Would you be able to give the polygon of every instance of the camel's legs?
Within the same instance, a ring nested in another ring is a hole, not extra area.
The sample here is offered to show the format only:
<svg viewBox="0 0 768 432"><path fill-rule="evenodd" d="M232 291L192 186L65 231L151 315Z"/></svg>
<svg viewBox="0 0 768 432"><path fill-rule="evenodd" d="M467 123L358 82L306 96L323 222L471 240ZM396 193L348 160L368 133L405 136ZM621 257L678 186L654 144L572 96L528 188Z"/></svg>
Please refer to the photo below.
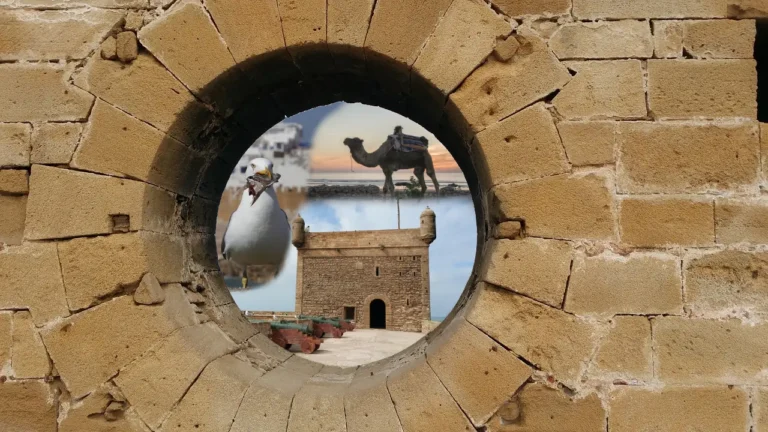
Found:
<svg viewBox="0 0 768 432"><path fill-rule="evenodd" d="M425 168L421 167L416 167L413 172L415 176L418 180L421 187L421 194L422 196L426 193L427 187L424 177L424 174Z"/></svg>
<svg viewBox="0 0 768 432"><path fill-rule="evenodd" d="M385 182L383 190L383 193L386 195L388 192L393 194L394 192L394 186L392 176L392 171L383 169L383 170L385 177Z"/></svg>
<svg viewBox="0 0 768 432"><path fill-rule="evenodd" d="M439 184L437 180L433 163L431 156L425 152L425 161L426 171L429 176L432 180L436 191L436 195L439 195Z"/></svg>

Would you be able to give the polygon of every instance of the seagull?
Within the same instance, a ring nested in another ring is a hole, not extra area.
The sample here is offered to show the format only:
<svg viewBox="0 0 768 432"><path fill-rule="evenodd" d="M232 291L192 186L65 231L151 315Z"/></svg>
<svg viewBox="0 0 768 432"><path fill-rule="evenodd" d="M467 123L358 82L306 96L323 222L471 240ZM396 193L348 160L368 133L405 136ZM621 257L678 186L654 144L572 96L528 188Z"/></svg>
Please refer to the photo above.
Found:
<svg viewBox="0 0 768 432"><path fill-rule="evenodd" d="M287 253L290 241L290 225L286 214L280 207L273 185L281 175L273 173L273 164L269 159L255 158L250 161L246 171L248 185L243 191L239 206L232 214L225 230L221 247L221 251L225 259L234 261L243 267L242 284L244 290L247 285L247 266L258 265L271 265L276 267L279 272Z"/></svg>

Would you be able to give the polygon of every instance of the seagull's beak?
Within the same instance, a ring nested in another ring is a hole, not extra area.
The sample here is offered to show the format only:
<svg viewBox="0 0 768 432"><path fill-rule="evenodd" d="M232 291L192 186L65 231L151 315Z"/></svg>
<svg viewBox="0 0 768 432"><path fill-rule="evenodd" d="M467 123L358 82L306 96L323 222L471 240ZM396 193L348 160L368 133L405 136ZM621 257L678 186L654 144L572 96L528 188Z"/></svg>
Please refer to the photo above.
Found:
<svg viewBox="0 0 768 432"><path fill-rule="evenodd" d="M257 172L256 174L263 176L267 178L271 181L273 179L273 175L272 172L268 169L264 169L262 170Z"/></svg>

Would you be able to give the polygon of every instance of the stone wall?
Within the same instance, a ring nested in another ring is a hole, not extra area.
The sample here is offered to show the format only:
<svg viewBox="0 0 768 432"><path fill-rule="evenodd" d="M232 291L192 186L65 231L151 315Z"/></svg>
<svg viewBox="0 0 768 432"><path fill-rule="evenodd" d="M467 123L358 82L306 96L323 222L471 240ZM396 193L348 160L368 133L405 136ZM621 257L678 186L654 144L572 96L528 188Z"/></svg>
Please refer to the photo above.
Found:
<svg viewBox="0 0 768 432"><path fill-rule="evenodd" d="M755 18L768 16L766 0L655 0L624 2L605 0L491 0L492 6L471 0L301 0L0 0L0 408L0 429L12 431L284 430L293 431L596 431L768 431L766 263L768 206L765 199L768 127L756 121L756 72L751 50ZM233 165L256 136L287 115L341 99L379 105L411 117L436 133L465 171L478 203L482 248L476 277L453 314L421 343L390 359L355 369L326 368L277 349L242 318L218 272L214 241L216 205Z"/></svg>

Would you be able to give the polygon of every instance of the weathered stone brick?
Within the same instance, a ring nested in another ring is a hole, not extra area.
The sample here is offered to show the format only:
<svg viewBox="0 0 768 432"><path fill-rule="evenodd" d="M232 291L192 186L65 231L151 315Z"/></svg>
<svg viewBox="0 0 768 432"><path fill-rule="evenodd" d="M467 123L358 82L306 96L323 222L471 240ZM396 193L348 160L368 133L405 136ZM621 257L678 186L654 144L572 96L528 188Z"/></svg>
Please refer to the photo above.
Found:
<svg viewBox="0 0 768 432"><path fill-rule="evenodd" d="M11 63L0 65L0 93L3 97L0 101L0 122L34 122L57 121L78 121L87 118L90 109L94 100L93 96L67 83L66 78L70 74L67 67L51 63Z"/></svg>
<svg viewBox="0 0 768 432"><path fill-rule="evenodd" d="M202 5L191 3L186 3L144 27L139 33L140 42L145 47L173 72L176 77L204 99L218 103L222 109L231 108L232 103L237 102L243 94L235 95L235 101L232 94L225 95L222 88L217 84L215 89L207 86L219 76L235 66L235 62L226 45Z"/></svg>
<svg viewBox="0 0 768 432"><path fill-rule="evenodd" d="M81 73L76 76L75 84L117 107L152 125L185 143L191 144L205 128L211 113L198 102L185 86L181 83L152 56L142 52L138 58L128 65L95 57L91 59Z"/></svg>
<svg viewBox="0 0 768 432"><path fill-rule="evenodd" d="M344 401L348 432L365 432L378 428L382 430L397 430L401 427L395 408L386 386L386 374L374 375L362 374L358 368L358 372L350 385Z"/></svg>
<svg viewBox="0 0 768 432"><path fill-rule="evenodd" d="M620 206L621 236L622 242L639 247L661 247L673 245L704 246L714 244L714 226L713 205L712 201L702 199L650 198L627 198L622 200Z"/></svg>
<svg viewBox="0 0 768 432"><path fill-rule="evenodd" d="M531 15L554 16L570 14L571 0L493 0L492 3L500 9L504 13L512 17L519 17Z"/></svg>
<svg viewBox="0 0 768 432"><path fill-rule="evenodd" d="M242 62L254 56L284 49L285 45L277 2L268 0L208 0L205 4L215 22L217 28L226 42L236 61Z"/></svg>
<svg viewBox="0 0 768 432"><path fill-rule="evenodd" d="M0 12L0 26L3 30L3 38L0 42L0 60L27 60L82 59L89 55L91 51L97 48L104 37L120 20L123 14L117 11L92 10L75 12L61 11L8 10Z"/></svg>
<svg viewBox="0 0 768 432"><path fill-rule="evenodd" d="M684 33L683 46L686 52L694 57L705 58L734 58L751 59L754 55L754 43L756 30L754 21L748 20L711 20L707 21L686 21Z"/></svg>
<svg viewBox="0 0 768 432"><path fill-rule="evenodd" d="M756 69L754 60L648 60L648 88L650 109L655 116L661 118L714 117L739 117L756 118Z"/></svg>
<svg viewBox="0 0 768 432"><path fill-rule="evenodd" d="M467 320L524 359L556 377L560 381L573 384L578 380L583 368L595 345L592 325L572 315L502 289L481 284L475 294L475 303L471 305ZM506 317L501 321L498 317Z"/></svg>
<svg viewBox="0 0 768 432"><path fill-rule="evenodd" d="M342 373L339 367L325 366L321 371L311 378L307 382L295 395L289 419L287 432L319 431L338 432L347 432L344 401L344 393L352 378L355 371L347 369L346 373Z"/></svg>
<svg viewBox="0 0 768 432"><path fill-rule="evenodd" d="M566 24L558 28L550 39L550 46L557 57L561 59L590 59L613 58L650 58L653 54L653 43L649 22L643 21L625 20L627 21L618 21L580 22Z"/></svg>
<svg viewBox="0 0 768 432"><path fill-rule="evenodd" d="M364 45L369 26L369 21L375 2L374 0L329 0L327 7L327 41L329 45L350 45L357 48L362 48ZM331 51L334 52L334 47L330 46Z"/></svg>
<svg viewBox="0 0 768 432"><path fill-rule="evenodd" d="M132 31L124 31L117 34L116 39L116 55L119 60L124 63L129 63L136 59L138 55L138 43L136 34Z"/></svg>
<svg viewBox="0 0 768 432"><path fill-rule="evenodd" d="M201 372L211 361L235 350L236 346L213 324L208 323L179 329L148 353L122 370L114 380L143 420L152 428L157 428L170 410L182 397Z"/></svg>
<svg viewBox="0 0 768 432"><path fill-rule="evenodd" d="M25 379L44 378L50 374L51 370L50 361L45 347L39 334L36 329L30 312L26 311L20 311L13 314L13 344L11 365L15 379Z"/></svg>
<svg viewBox="0 0 768 432"><path fill-rule="evenodd" d="M464 415L459 407L425 360L417 360L398 369L388 377L388 388L402 426L403 430L437 430L449 432L462 432L471 431L473 427ZM420 389L416 393L413 389ZM425 416L425 412L432 415Z"/></svg>
<svg viewBox="0 0 768 432"><path fill-rule="evenodd" d="M57 432L57 408L54 395L48 384L42 381L8 381L0 386L0 418L2 422L3 430L11 432L33 431L38 432Z"/></svg>
<svg viewBox="0 0 768 432"><path fill-rule="evenodd" d="M694 384L707 383L765 385L768 380L765 375L764 368L768 358L768 325L743 323L738 320L713 320L666 317L653 320L653 332L657 356L656 369L660 381L670 383Z"/></svg>
<svg viewBox="0 0 768 432"><path fill-rule="evenodd" d="M533 298L554 307L560 307L562 303L570 270L572 255L572 248L567 242L529 238L524 240L503 240L493 241L487 246L486 257L483 261L484 268L481 274L484 281Z"/></svg>
<svg viewBox="0 0 768 432"><path fill-rule="evenodd" d="M31 129L29 125L25 124L0 124L0 166L7 167L22 167L29 166L30 162L30 137Z"/></svg>
<svg viewBox="0 0 768 432"><path fill-rule="evenodd" d="M456 318L441 336L442 340L433 342L427 349L427 361L445 387L474 424L479 426L485 423L503 402L521 386L531 375L531 368L521 361L499 344L462 318Z"/></svg>
<svg viewBox="0 0 768 432"><path fill-rule="evenodd" d="M730 0L728 6L728 16L735 18L763 18L768 17L768 2L765 0Z"/></svg>
<svg viewBox="0 0 768 432"><path fill-rule="evenodd" d="M599 165L614 163L614 151L617 135L618 123L609 121L563 121L556 124L569 162L575 166Z"/></svg>
<svg viewBox="0 0 768 432"><path fill-rule="evenodd" d="M141 8L149 6L147 0L15 0L16 5L20 6L39 7L71 8L89 6L99 8ZM169 1L167 0L157 0L157 1ZM156 0L152 0L154 3Z"/></svg>
<svg viewBox="0 0 768 432"><path fill-rule="evenodd" d="M414 70L433 84L445 95L451 93L493 50L497 39L505 37L511 33L513 27L485 5L469 0L454 0L430 37L413 66Z"/></svg>
<svg viewBox="0 0 768 432"><path fill-rule="evenodd" d="M609 61L568 62L567 66L576 72L576 76L571 80L553 100L553 104L559 113L568 118L610 117L629 118L643 117L647 115L642 69L640 60L619 60Z"/></svg>
<svg viewBox="0 0 768 432"><path fill-rule="evenodd" d="M133 409L127 406L124 401L117 401L116 398L123 399L120 395L119 390L112 383L100 387L84 399L75 404L69 405L66 417L60 420L58 432L78 432L86 430L90 432L127 432L137 430L145 430L143 425ZM114 408L120 408L114 412ZM106 412L111 411L111 415Z"/></svg>
<svg viewBox="0 0 768 432"><path fill-rule="evenodd" d="M89 235L106 234L127 229L132 231L145 230L160 232L170 232L174 220L175 202L174 196L167 192L141 182L38 165L34 165L30 178L30 197L27 208L26 238L33 239L62 238ZM127 227L117 226L121 219L128 222Z"/></svg>
<svg viewBox="0 0 768 432"><path fill-rule="evenodd" d="M503 63L491 57L484 64L474 71L450 97L451 103L458 109L472 130L479 131L496 122L511 115L534 102L547 96L567 83L571 77L567 70L555 57L544 42L531 29L519 28L516 37L521 47L512 58Z"/></svg>
<svg viewBox="0 0 768 432"><path fill-rule="evenodd" d="M21 246L5 248L0 254L0 278L3 282L4 289L0 290L0 309L29 309L36 325L40 326L51 320L69 315L60 269L56 245L51 243L28 243Z"/></svg>
<svg viewBox="0 0 768 432"><path fill-rule="evenodd" d="M617 19L628 18L685 18L724 17L726 13L726 6L722 0L682 0L671 2L664 0L652 0L640 2L630 2L618 4L611 0L573 0L573 15L580 19L588 19L611 18Z"/></svg>
<svg viewBox="0 0 768 432"><path fill-rule="evenodd" d="M762 123L762 121L759 125L760 136L761 146L760 144L762 158L761 163L762 183L763 183L762 187L766 189L766 182L768 179L768 123Z"/></svg>
<svg viewBox="0 0 768 432"><path fill-rule="evenodd" d="M727 387L667 387L658 391L629 387L621 387L611 395L610 406L609 427L611 431L622 432L637 431L639 424L645 430L663 432L675 432L684 430L729 431L747 430L749 404L747 396L743 389Z"/></svg>
<svg viewBox="0 0 768 432"><path fill-rule="evenodd" d="M162 306L147 306L135 305L131 296L122 296L75 315L41 332L46 347L62 379L74 397L81 397L116 374L120 369L134 360L151 347L179 328L190 328L196 322L195 313L179 288L166 291L166 299ZM119 376L127 380L122 370ZM94 355L94 353L108 353L108 355ZM137 364L133 362L132 367L137 368ZM187 344L186 349L193 352ZM125 391L126 387L119 385Z"/></svg>
<svg viewBox="0 0 768 432"><path fill-rule="evenodd" d="M11 362L12 348L12 321L13 311L7 312L0 312L0 363L3 369Z"/></svg>
<svg viewBox="0 0 768 432"><path fill-rule="evenodd" d="M553 431L572 432L596 432L605 430L605 412L598 396L594 393L579 399L569 397L561 391L553 389L537 383L528 385L516 396L510 401L508 406L499 410L487 424L488 432L549 432Z"/></svg>
<svg viewBox="0 0 768 432"><path fill-rule="evenodd" d="M620 378L634 380L651 380L653 376L652 363L652 354L651 325L648 318L631 316L618 316L613 318L611 329L599 348L594 362L594 366L598 373L606 373L612 378Z"/></svg>
<svg viewBox="0 0 768 432"><path fill-rule="evenodd" d="M648 254L632 254L627 257L610 254L603 254L595 257L577 256L574 260L564 309L577 314L682 314L682 284L680 270L680 260L670 255Z"/></svg>
<svg viewBox="0 0 768 432"><path fill-rule="evenodd" d="M0 169L0 193L5 194L10 194L14 195L25 194L28 192L28 184L29 172L26 170L4 170Z"/></svg>
<svg viewBox="0 0 768 432"><path fill-rule="evenodd" d="M147 125L143 122L103 102L97 102L92 113L90 122L76 151L72 160L72 167L108 174L136 178L189 197L196 187L197 179L192 173L200 172L205 162L201 156L178 141Z"/></svg>
<svg viewBox="0 0 768 432"><path fill-rule="evenodd" d="M658 58L675 58L682 57L683 53L684 25L684 21L654 20L652 22L654 45L654 56Z"/></svg>
<svg viewBox="0 0 768 432"><path fill-rule="evenodd" d="M181 239L159 234L140 232L142 233L116 234L104 237L81 238L59 243L59 257L70 310L80 310L98 303L102 298L138 283L145 273L152 272L161 283L171 283L184 281L183 247Z"/></svg>
<svg viewBox="0 0 768 432"><path fill-rule="evenodd" d="M752 409L755 426L755 432L763 432L768 431L768 390L764 389L758 389L753 393L752 402Z"/></svg>
<svg viewBox="0 0 768 432"><path fill-rule="evenodd" d="M764 199L723 199L715 200L716 243L726 244L743 242L764 244L768 243L768 200Z"/></svg>
<svg viewBox="0 0 768 432"><path fill-rule="evenodd" d="M31 149L30 162L34 164L69 164L75 149L79 141L82 130L82 124L78 123L46 123L44 124L36 125L32 132L31 141Z"/></svg>
<svg viewBox="0 0 768 432"><path fill-rule="evenodd" d="M589 238L594 239L614 239L614 223L612 189L612 178L602 172L591 172L571 175L562 175L512 184L496 186L492 191L494 211L503 219L525 219L526 233L531 236L567 239Z"/></svg>
<svg viewBox="0 0 768 432"><path fill-rule="evenodd" d="M759 131L756 123L712 124L672 124L635 122L619 124L619 148L620 168L618 172L618 186L620 191L632 193L683 193L716 192L733 190L744 191L756 191L758 182L759 158Z"/></svg>
<svg viewBox="0 0 768 432"><path fill-rule="evenodd" d="M211 362L203 371L181 401L173 410L170 416L165 422L165 429L176 430L229 430L245 393L251 383L263 374L248 362L231 355L227 355Z"/></svg>
<svg viewBox="0 0 768 432"><path fill-rule="evenodd" d="M287 47L288 45L289 50L296 45L300 45L326 42L326 4L324 1L312 0L302 2L297 0L277 0L278 5Z"/></svg>
<svg viewBox="0 0 768 432"><path fill-rule="evenodd" d="M551 114L541 102L488 127L477 135L473 154L478 162L480 176L484 182L484 187L488 188L503 183L542 177L566 172L569 168L561 142Z"/></svg>
<svg viewBox="0 0 768 432"><path fill-rule="evenodd" d="M17 245L22 243L26 217L27 201L27 196L12 196L0 195L0 206L3 210L0 214L0 244Z"/></svg>
<svg viewBox="0 0 768 432"><path fill-rule="evenodd" d="M748 316L757 313L768 313L768 254L764 253L727 251L704 255L687 260L685 270L686 292L686 304L694 315L712 315L719 316L730 313Z"/></svg>
<svg viewBox="0 0 768 432"><path fill-rule="evenodd" d="M208 315L231 339L237 343L243 343L257 333L257 329L243 316L242 312L234 302L230 304L211 308L207 310Z"/></svg>

